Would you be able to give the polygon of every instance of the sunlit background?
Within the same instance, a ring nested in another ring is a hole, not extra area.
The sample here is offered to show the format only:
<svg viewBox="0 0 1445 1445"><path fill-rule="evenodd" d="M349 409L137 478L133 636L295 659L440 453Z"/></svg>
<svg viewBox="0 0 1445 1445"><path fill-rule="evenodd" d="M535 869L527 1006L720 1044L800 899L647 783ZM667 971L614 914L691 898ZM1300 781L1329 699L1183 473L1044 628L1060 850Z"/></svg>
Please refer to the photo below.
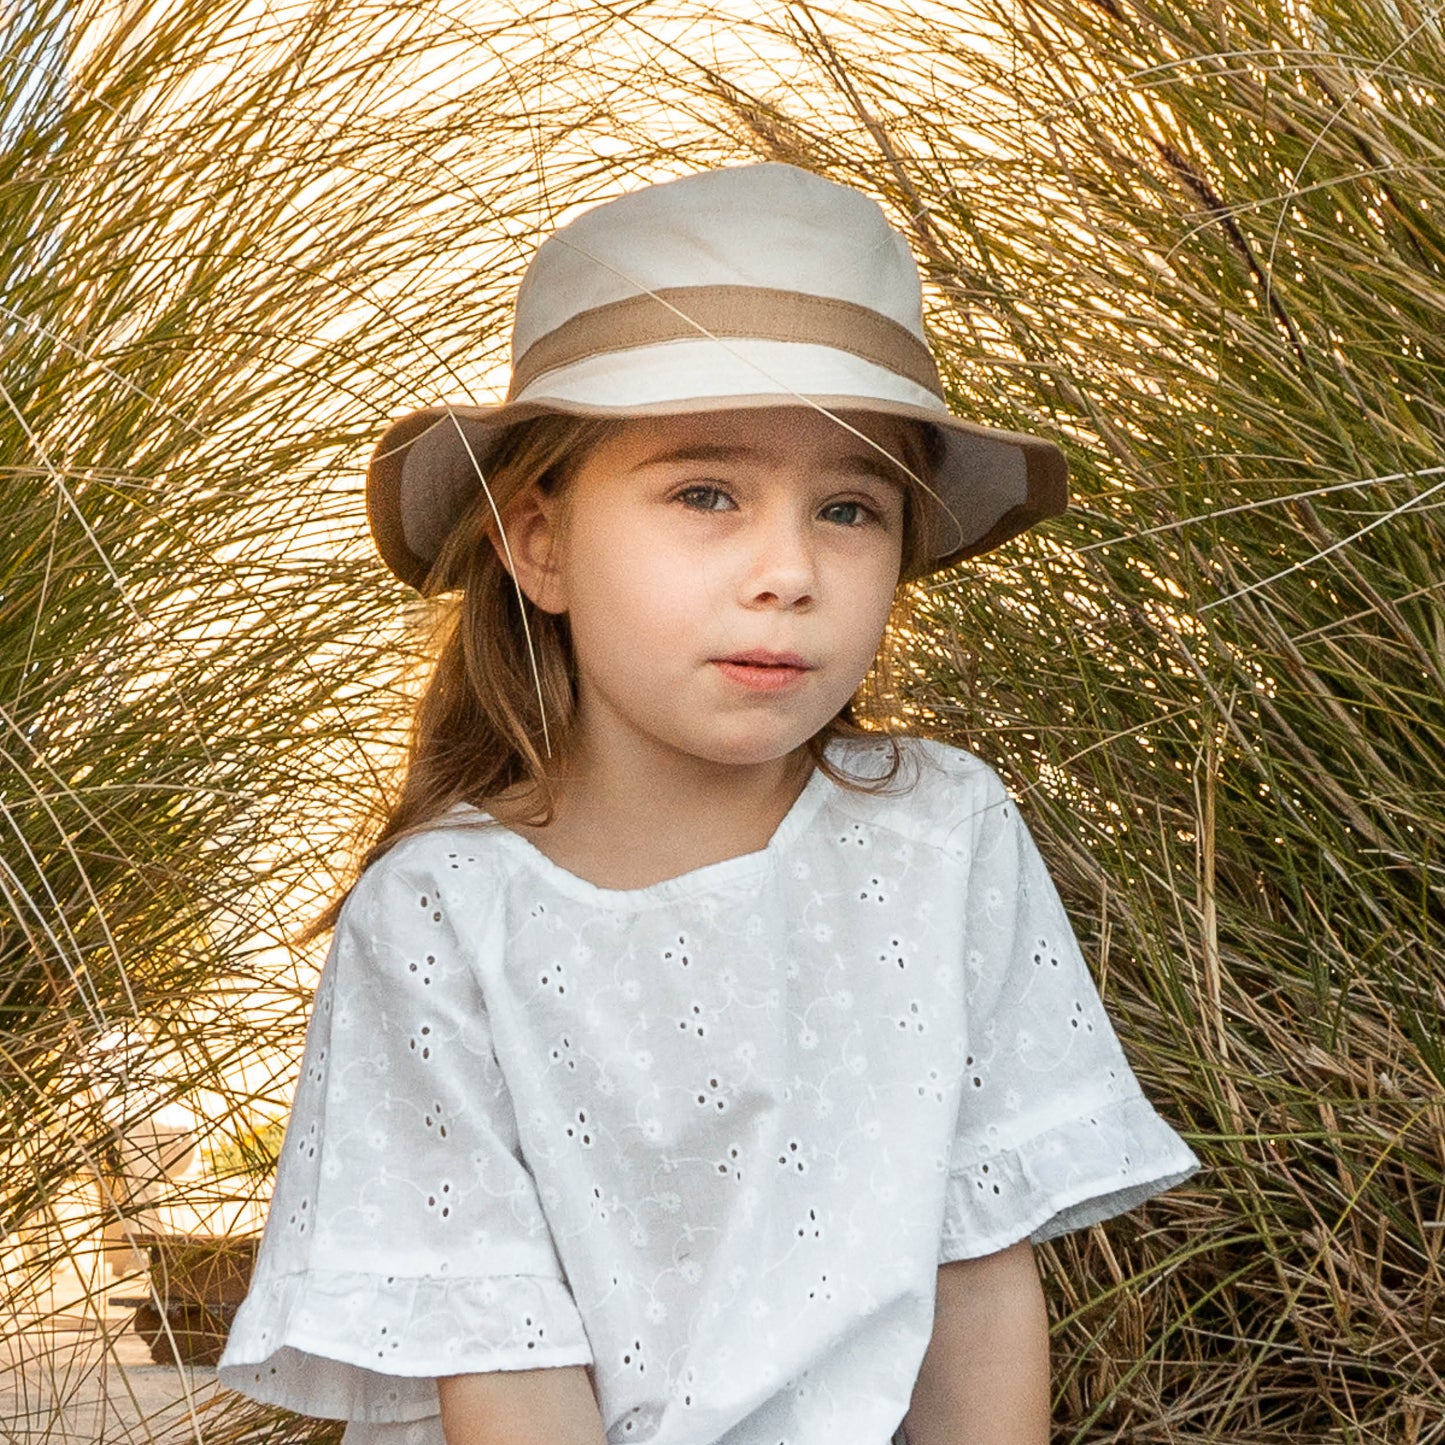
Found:
<svg viewBox="0 0 1445 1445"><path fill-rule="evenodd" d="M0 826L0 1261L4 1439L320 1440L337 1431L210 1397L207 1377L173 1362L214 1354L264 1205L319 956L293 940L345 878L394 771L432 620L374 559L359 488L367 450L389 417L440 399L494 400L505 385L508 306L538 237L588 204L661 177L763 157L803 165L873 193L912 242L926 278L927 319L954 406L988 422L1055 435L1071 453L1076 501L1069 516L914 595L883 710L985 755L1020 795L1145 1088L1207 1161L1204 1175L1130 1216L1042 1249L1054 1326L1059 1440L1445 1442L1445 982L1445 568L1445 31L1438 2L1256 0L1188 8L1128 0L964 0L957 4L270 4L30 4L0 9ZM148 1300L160 1379L131 1367L138 1302Z"/></svg>

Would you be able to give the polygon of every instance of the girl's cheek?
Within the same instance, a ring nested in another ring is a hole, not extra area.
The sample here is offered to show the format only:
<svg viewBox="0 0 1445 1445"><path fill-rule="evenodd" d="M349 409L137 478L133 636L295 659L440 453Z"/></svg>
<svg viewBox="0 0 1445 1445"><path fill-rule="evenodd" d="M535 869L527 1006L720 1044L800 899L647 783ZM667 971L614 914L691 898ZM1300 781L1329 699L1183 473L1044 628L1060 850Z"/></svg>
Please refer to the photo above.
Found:
<svg viewBox="0 0 1445 1445"><path fill-rule="evenodd" d="M726 554L722 548L699 547L693 542L653 556L646 574L654 595L705 602L723 594L730 572Z"/></svg>

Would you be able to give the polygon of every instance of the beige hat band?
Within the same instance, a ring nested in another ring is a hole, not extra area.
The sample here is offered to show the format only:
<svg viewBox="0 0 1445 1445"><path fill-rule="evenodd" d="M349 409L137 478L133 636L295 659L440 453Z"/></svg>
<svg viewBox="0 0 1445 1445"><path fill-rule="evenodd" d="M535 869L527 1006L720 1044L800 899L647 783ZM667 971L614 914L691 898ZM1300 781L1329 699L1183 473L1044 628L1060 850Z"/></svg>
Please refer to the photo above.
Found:
<svg viewBox="0 0 1445 1445"><path fill-rule="evenodd" d="M515 363L507 400L516 400L542 375L595 356L673 341L704 337L743 338L825 346L857 356L905 378L942 398L942 390L936 365L925 343L907 327L873 309L840 299L784 289L730 285L704 285L661 289L581 311L533 343Z"/></svg>

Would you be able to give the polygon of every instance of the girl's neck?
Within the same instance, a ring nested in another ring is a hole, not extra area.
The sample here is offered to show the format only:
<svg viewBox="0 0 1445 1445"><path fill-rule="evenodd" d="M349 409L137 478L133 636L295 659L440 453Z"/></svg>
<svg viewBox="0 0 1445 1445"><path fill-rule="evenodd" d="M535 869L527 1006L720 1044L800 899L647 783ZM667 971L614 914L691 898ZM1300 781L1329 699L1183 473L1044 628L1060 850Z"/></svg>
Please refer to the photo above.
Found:
<svg viewBox="0 0 1445 1445"><path fill-rule="evenodd" d="M584 749L568 769L559 787L553 822L543 828L524 822L527 798L521 794L499 799L491 811L498 820L524 837L560 867L597 886L610 889L638 889L765 847L809 780L813 765L805 747L781 758L745 766L708 763L697 759L651 759L648 766L618 766L588 758Z"/></svg>

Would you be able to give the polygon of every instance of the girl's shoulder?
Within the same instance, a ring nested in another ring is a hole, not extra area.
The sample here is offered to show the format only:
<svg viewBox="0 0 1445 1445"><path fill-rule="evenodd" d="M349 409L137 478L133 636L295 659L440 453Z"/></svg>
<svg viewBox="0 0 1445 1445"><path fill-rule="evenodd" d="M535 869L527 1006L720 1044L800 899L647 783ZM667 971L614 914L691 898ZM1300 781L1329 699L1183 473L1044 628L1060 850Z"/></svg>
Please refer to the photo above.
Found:
<svg viewBox="0 0 1445 1445"><path fill-rule="evenodd" d="M355 914L375 905L393 902L400 895L414 896L418 901L438 896L463 874L469 891L475 896L499 865L496 858L503 829L489 815L469 805L458 804L443 814L399 838L386 852L366 866L346 897L342 913Z"/></svg>
<svg viewBox="0 0 1445 1445"><path fill-rule="evenodd" d="M835 744L828 757L844 774L865 784L864 790L842 787L833 789L832 810L863 825L895 832L912 842L962 855L971 852L980 830L1011 814L1009 792L993 768L971 751L932 739L905 735L889 741L865 740ZM866 787L884 778L891 768L895 743L900 763L893 779L880 787Z"/></svg>

